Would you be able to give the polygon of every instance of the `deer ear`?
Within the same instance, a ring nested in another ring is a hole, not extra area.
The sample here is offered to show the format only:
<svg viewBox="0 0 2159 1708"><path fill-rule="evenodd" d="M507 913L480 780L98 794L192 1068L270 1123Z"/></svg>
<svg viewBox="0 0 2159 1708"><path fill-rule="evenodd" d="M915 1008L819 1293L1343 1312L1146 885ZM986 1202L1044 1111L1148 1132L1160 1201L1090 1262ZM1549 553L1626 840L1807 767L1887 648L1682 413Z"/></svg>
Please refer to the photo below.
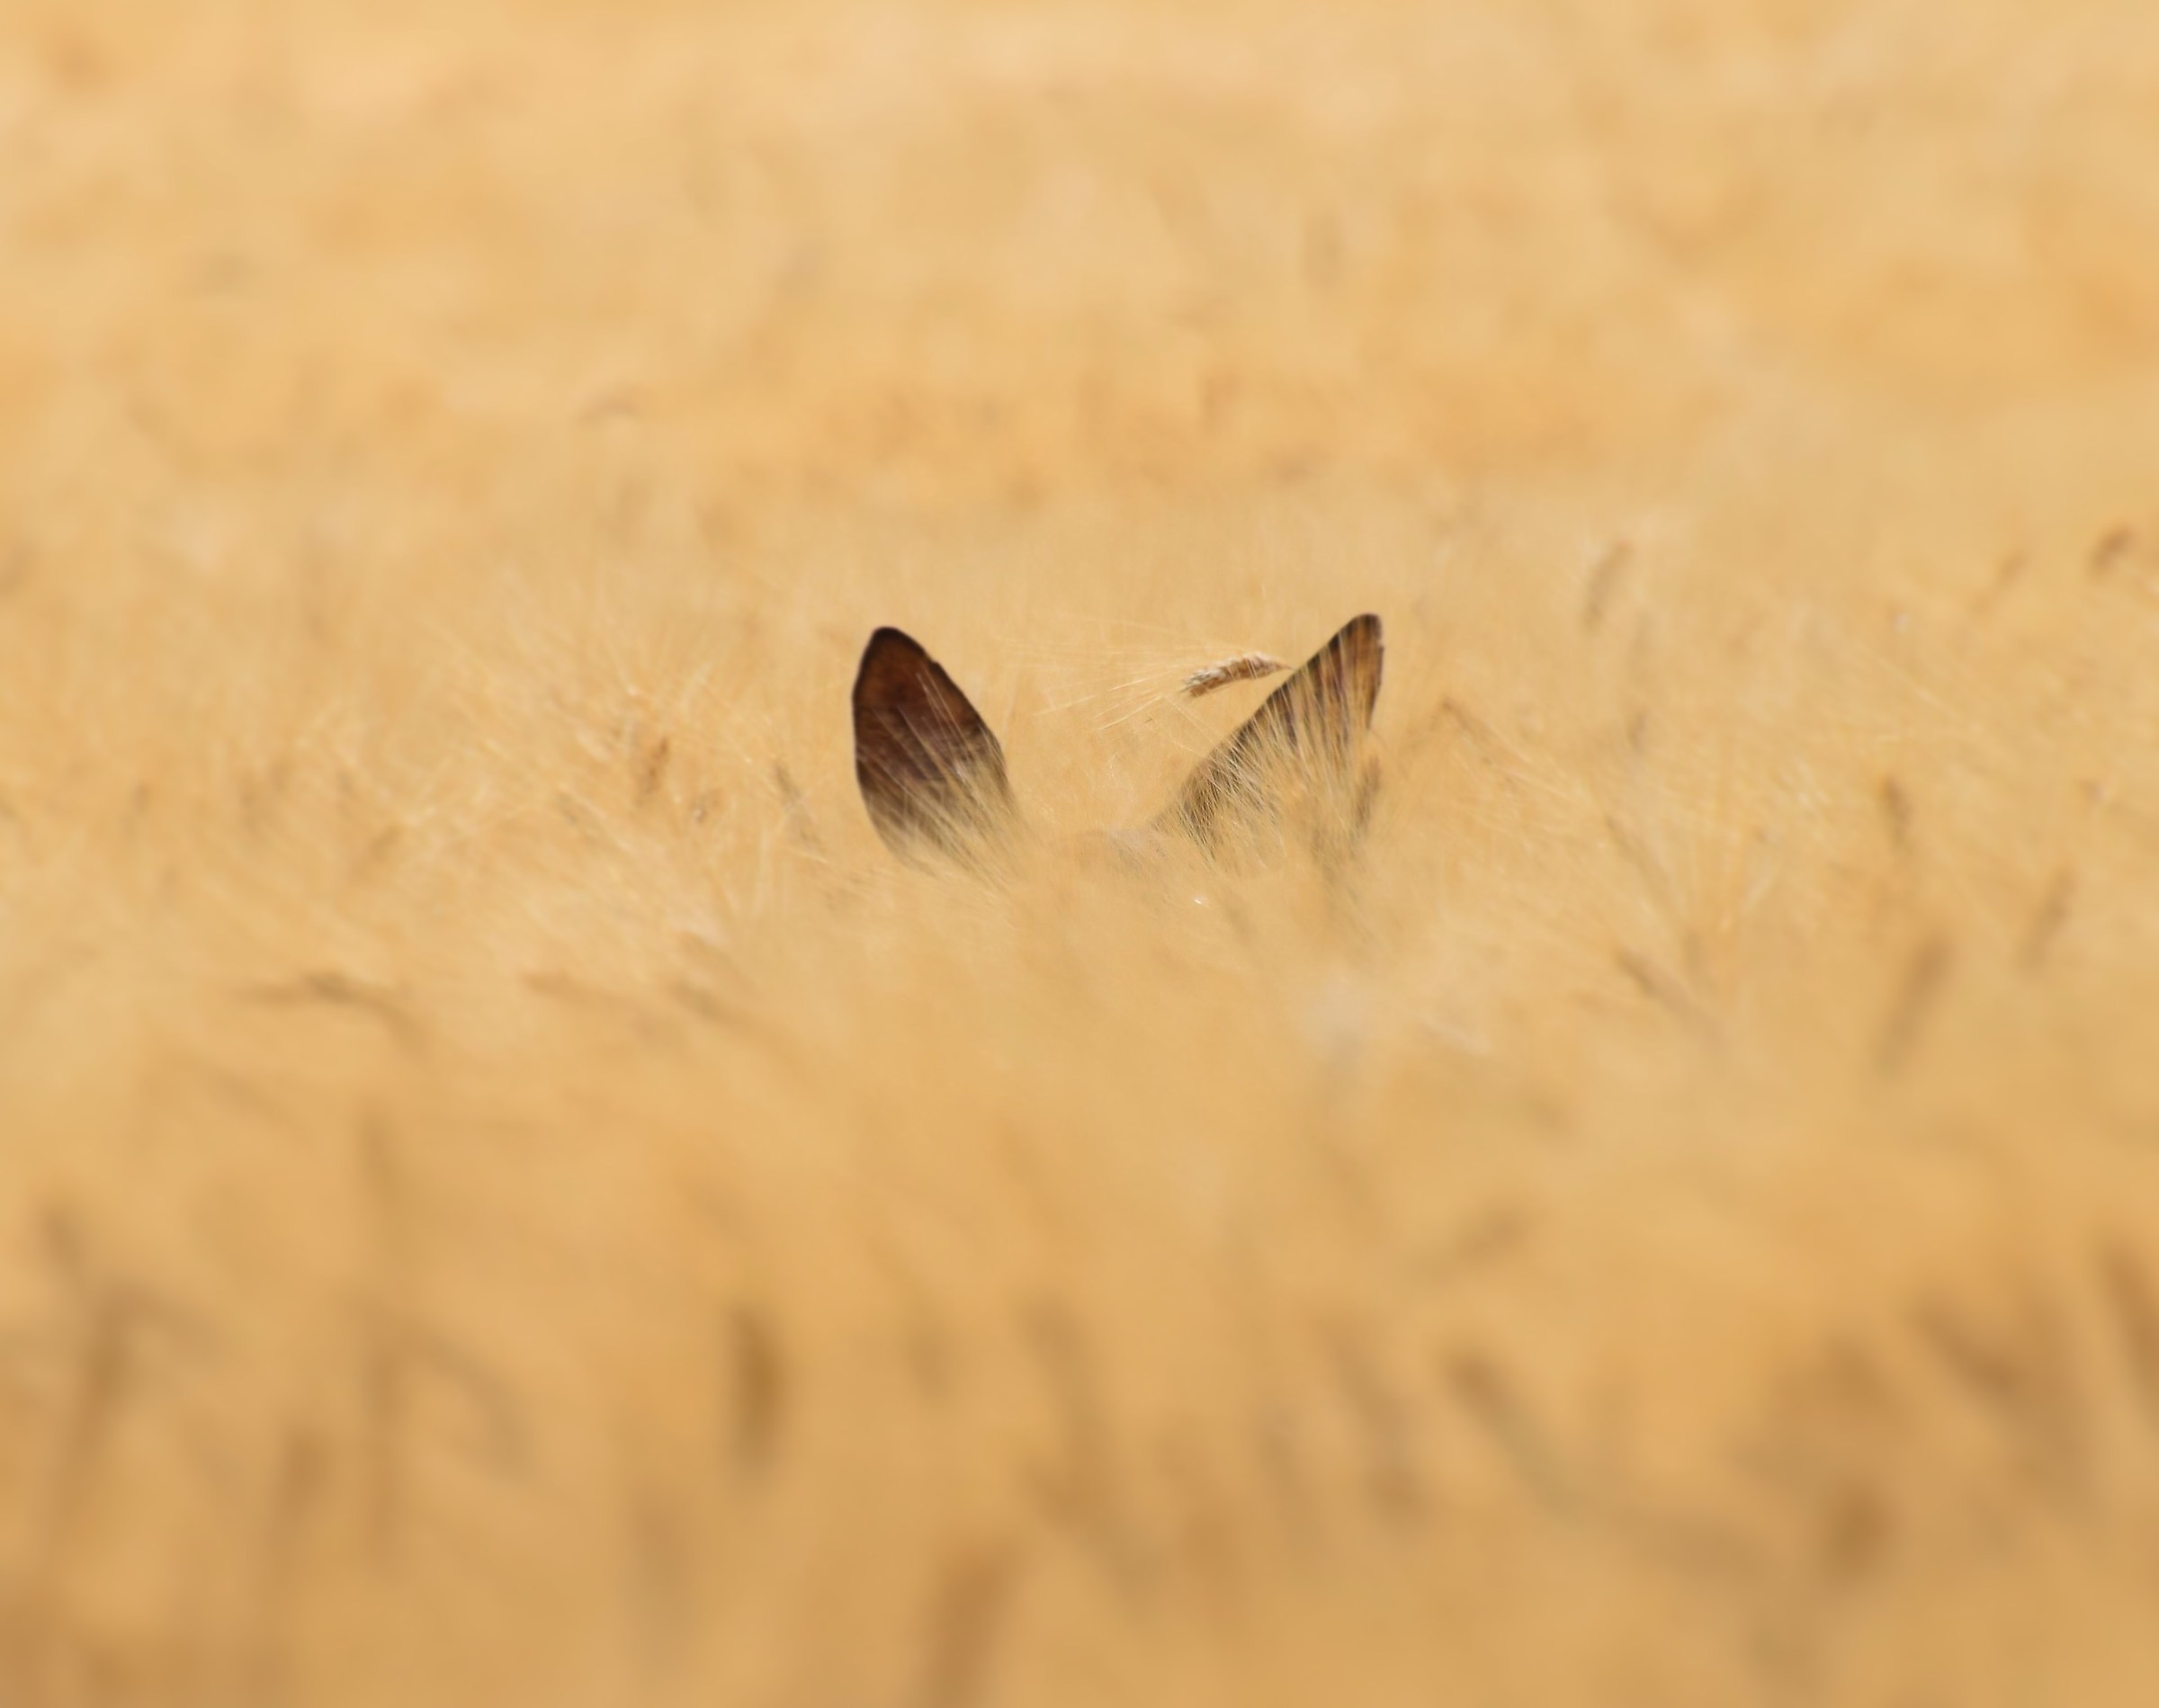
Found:
<svg viewBox="0 0 2159 1708"><path fill-rule="evenodd" d="M910 636L890 627L876 630L864 650L853 692L856 776L872 823L893 852L910 858L927 847L972 864L1017 823L1001 747L982 718L942 667Z"/></svg>
<svg viewBox="0 0 2159 1708"><path fill-rule="evenodd" d="M1232 837L1277 809L1293 788L1308 791L1328 818L1355 836L1369 806L1358 753L1370 728L1382 680L1384 648L1380 618L1368 613L1354 619L1266 700L1256 713L1197 765L1157 824L1183 831L1210 854L1220 853Z"/></svg>

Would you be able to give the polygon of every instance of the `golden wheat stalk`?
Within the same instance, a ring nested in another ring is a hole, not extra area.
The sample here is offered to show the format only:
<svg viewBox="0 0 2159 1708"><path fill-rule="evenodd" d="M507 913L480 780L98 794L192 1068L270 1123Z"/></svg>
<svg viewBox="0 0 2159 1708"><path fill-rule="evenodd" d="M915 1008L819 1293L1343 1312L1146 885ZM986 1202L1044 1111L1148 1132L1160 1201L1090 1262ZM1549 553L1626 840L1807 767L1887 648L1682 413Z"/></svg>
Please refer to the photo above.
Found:
<svg viewBox="0 0 2159 1708"><path fill-rule="evenodd" d="M1232 684L1265 677L1280 672L1286 667L1282 662L1265 653L1250 652L1224 659L1195 671L1185 678L1182 690L1187 697L1202 697Z"/></svg>

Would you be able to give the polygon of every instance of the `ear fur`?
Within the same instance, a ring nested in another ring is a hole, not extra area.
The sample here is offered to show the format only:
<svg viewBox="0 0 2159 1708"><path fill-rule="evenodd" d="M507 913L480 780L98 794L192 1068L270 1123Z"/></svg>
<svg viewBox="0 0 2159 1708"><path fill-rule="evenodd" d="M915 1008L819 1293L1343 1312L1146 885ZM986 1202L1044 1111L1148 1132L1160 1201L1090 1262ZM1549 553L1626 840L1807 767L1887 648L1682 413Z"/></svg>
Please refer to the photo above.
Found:
<svg viewBox="0 0 2159 1708"><path fill-rule="evenodd" d="M1384 648L1381 620L1368 613L1353 619L1197 765L1156 824L1160 828L1181 830L1210 855L1216 855L1276 810L1293 788L1311 791L1321 811L1353 838L1369 812L1368 787L1373 774L1359 767L1359 749L1369 730L1382 680Z"/></svg>
<svg viewBox="0 0 2159 1708"><path fill-rule="evenodd" d="M873 823L886 844L903 857L915 858L927 848L967 863L978 863L1018 821L999 742L972 704L920 645L898 629L884 627L874 631L864 650L853 691L856 777Z"/></svg>

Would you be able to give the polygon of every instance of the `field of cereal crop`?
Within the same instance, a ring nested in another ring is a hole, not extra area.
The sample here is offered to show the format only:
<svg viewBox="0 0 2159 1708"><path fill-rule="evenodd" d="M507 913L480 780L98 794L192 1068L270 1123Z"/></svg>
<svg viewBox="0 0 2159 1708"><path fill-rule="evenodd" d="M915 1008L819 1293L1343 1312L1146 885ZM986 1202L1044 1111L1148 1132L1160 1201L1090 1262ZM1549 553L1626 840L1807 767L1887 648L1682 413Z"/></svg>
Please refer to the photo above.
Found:
<svg viewBox="0 0 2159 1708"><path fill-rule="evenodd" d="M0 27L0 1701L12 1708L645 1708L1545 1705L2145 1708L2159 1687L2159 13L2137 0L1486 4L555 0L9 0ZM1189 671L1252 648L1295 660L1362 610L1388 625L1375 817L1353 863L1099 870L1061 834L1144 820L1267 687L1181 695ZM914 870L887 854L856 797L847 690L879 623L926 641L1000 732L1037 852L996 884Z"/></svg>

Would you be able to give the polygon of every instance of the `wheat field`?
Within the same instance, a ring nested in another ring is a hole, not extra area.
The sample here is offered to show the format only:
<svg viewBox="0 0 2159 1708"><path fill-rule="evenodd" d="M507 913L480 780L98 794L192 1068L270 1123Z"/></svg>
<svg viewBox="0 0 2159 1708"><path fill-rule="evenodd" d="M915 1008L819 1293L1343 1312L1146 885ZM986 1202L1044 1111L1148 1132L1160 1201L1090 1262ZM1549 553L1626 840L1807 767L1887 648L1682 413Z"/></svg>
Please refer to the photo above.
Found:
<svg viewBox="0 0 2159 1708"><path fill-rule="evenodd" d="M1276 1705L2146 1705L2159 1691L2159 20L2143 0L1750 0L688 4L659 0L6 0L0 30L0 1699L9 1708ZM1192 673L1250 650L1295 661L1361 610L1387 622L1376 812L1354 863L1098 870L1065 835L1145 819L1267 685L1185 694ZM847 684L876 624L918 634L1001 733L1033 853L999 883L911 870L879 845L855 789Z"/></svg>

